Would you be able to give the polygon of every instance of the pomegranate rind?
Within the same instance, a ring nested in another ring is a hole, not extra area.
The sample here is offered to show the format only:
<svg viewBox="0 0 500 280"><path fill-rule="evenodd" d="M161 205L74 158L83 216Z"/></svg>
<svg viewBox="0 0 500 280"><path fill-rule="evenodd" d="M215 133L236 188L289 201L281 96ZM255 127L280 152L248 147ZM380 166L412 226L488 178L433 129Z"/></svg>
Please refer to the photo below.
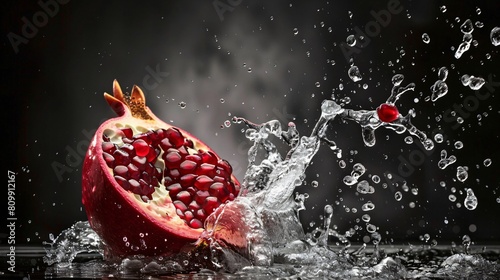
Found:
<svg viewBox="0 0 500 280"><path fill-rule="evenodd" d="M173 127L158 119L145 104L144 94L138 87L134 86L130 99L134 102L131 107L130 100L126 101L116 80L113 86L114 97L105 93L106 100L119 117L108 120L99 127L90 145L84 160L82 171L82 202L85 208L90 225L97 233L105 244L107 253L113 257L120 257L134 255L144 255L149 256L168 255L179 252L184 246L197 240L204 228L195 229L188 226L177 214L168 194L148 202L143 202L132 193L122 188L115 180L102 155L102 134L107 129L118 130L117 124L122 124L126 121L128 125L153 129L161 128L166 129ZM178 128L185 137L192 140L195 148L212 151L207 145L193 137L190 133ZM239 186L237 179L232 175L230 176L234 184ZM158 209L166 211L159 213Z"/></svg>

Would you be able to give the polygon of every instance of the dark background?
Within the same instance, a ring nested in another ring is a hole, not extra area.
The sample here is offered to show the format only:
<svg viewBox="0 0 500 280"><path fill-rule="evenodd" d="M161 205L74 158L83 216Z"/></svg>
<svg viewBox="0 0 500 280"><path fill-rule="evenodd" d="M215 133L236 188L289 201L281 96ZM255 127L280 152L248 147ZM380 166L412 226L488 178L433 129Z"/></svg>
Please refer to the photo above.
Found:
<svg viewBox="0 0 500 280"><path fill-rule="evenodd" d="M468 74L499 82L499 48L490 44L489 31L499 25L499 1L464 1L446 4L446 13L441 12L442 1L401 1L402 12L393 15L374 37L352 57L363 75L363 81L355 83L346 75L350 64L339 47L356 28L362 29L375 18L371 13L387 9L388 1L219 1L73 1L58 5L58 10L15 50L8 38L10 32L21 36L25 18L31 22L44 9L35 1L2 1L2 38L1 82L4 111L3 129L8 141L2 144L4 168L16 172L17 242L37 245L86 217L81 201L81 165L90 134L103 120L115 116L101 97L104 91L111 92L113 79L118 79L125 91L136 83L145 91L149 107L162 119L192 132L232 163L238 177L243 178L248 143L241 132L242 126L234 124L222 129L221 125L233 116L242 116L257 123L277 118L284 124L294 120L303 136L309 134L318 117L321 101L334 95L338 98L351 97L351 103L346 107L373 109L386 100L392 87L391 78L396 72L405 75L404 84L416 82L416 90L403 95L398 104L401 114L415 108L414 124L430 135L440 130L446 140L424 157L409 176L397 171L402 159L420 151L419 144L405 144L403 135L384 129L377 130L377 145L371 148L364 147L359 124L338 122L329 134L343 150L347 168L340 168L336 157L326 146L322 147L307 174L307 184L297 189L309 194L306 211L300 213L307 231L321 224L320 216L325 203L333 204L335 211L333 223L341 234L357 225L361 228L350 240L361 241L367 235L360 205L370 200L376 204L370 223L377 225L385 243L422 243L421 238L426 233L441 244L457 243L466 234L479 244L500 241L498 159L498 90L490 93L485 86L479 92L489 97L480 101L459 126L455 119L442 119L443 114L457 106L461 108L473 91L461 85L459 77ZM373 195L358 195L353 187L343 186L342 179L357 161L363 163L368 171L362 178L370 181L369 175L379 175L382 179ZM484 23L484 28L474 28L473 37L479 43L457 60L453 54L463 38L459 26L466 18ZM443 66L449 69L448 83L449 93L434 103L424 101L437 77L437 69ZM456 204L465 200L465 188L472 188L480 201L477 209L470 211ZM443 148L458 157L457 162L443 171L436 166ZM457 165L469 166L469 179L462 184L455 179ZM0 217L6 216L6 190L0 192L4 207ZM430 44L424 44L420 38L425 31L431 36ZM231 8L219 15L213 3ZM5 244L7 228L1 228L0 245ZM57 176L52 165L65 166L64 171ZM419 189L416 195L404 190L403 179L410 189ZM465 147L457 151L452 144L459 139ZM401 201L394 200L396 190L404 193ZM448 198L455 188L457 201L452 203ZM487 158L492 158L492 165L486 168L482 161ZM318 188L311 187L311 180L318 180ZM156 70L164 73L155 78L151 73ZM384 178L387 173L393 174L394 180ZM178 102L187 102L183 110Z"/></svg>

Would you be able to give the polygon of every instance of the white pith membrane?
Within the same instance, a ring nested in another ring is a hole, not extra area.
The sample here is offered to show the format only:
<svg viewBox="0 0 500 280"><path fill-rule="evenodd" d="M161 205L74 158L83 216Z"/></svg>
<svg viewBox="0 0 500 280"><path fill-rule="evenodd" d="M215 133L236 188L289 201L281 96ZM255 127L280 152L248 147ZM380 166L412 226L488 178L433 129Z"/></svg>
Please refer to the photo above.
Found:
<svg viewBox="0 0 500 280"><path fill-rule="evenodd" d="M192 227L183 219L177 215L177 210L169 193L164 184L165 177L158 181L159 185L151 195L153 199L148 199L144 201L141 195L133 193L132 191L123 189L114 178L112 175L114 181L119 187L120 190L131 200L133 200L140 205L142 209L146 209L149 213L148 216L152 216L156 220L169 227L174 227L177 225L187 227L193 230L202 231L203 227L197 229ZM104 130L103 134L109 138L109 141L119 147L125 144L122 139L123 135L120 129L131 128L134 136L153 130L163 129L160 127L154 126L146 127L139 125L133 125L116 123L114 128L108 128ZM154 166L160 168L163 174L166 166L162 157L164 151L160 147L160 154L158 154ZM198 145L194 140L193 143L193 147L197 149L186 147L189 154L197 153ZM114 174L113 169L108 167L109 174ZM173 215L168 215L168 213L173 213Z"/></svg>

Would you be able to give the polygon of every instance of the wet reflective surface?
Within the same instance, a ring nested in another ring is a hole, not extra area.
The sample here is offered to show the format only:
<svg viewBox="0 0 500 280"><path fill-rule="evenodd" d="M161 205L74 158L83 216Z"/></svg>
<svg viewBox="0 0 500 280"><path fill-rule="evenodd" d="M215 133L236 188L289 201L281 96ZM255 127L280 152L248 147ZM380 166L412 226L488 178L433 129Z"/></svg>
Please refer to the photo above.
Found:
<svg viewBox="0 0 500 280"><path fill-rule="evenodd" d="M71 265L56 265L48 266L42 261L46 251L41 247L27 247L19 248L16 257L16 274L4 275L0 276L6 279L39 279L44 278L51 279L106 279L110 278L131 279L209 279L276 279L286 277L293 279L310 279L325 277L332 279L399 279L403 278L408 279L498 279L500 275L500 246L471 246L465 254L463 246L451 246L440 245L432 247L428 246L388 245L383 245L376 249L359 245L352 245L350 249L343 249L335 246L329 247L332 254L337 256L329 263L322 263L308 264L306 260L275 258L275 264L271 267L247 266L233 273L205 269L201 268L195 271L186 271L185 266L182 262L178 262L158 259L154 260L141 258L123 260L119 263L105 262L99 254L79 254ZM5 263L5 255L2 247L2 264Z"/></svg>

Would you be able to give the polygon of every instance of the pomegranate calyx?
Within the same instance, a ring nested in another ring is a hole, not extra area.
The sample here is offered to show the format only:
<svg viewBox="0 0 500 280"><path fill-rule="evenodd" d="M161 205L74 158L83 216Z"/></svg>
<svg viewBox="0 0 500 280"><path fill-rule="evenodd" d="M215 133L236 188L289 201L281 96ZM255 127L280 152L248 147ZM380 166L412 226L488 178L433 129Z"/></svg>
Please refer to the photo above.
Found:
<svg viewBox="0 0 500 280"><path fill-rule="evenodd" d="M118 116L131 115L132 117L144 120L153 120L149 108L146 106L144 93L142 91L138 86L134 85L131 94L123 93L119 84L116 78L113 83L113 95L107 94L109 93L104 93L104 97L107 102L110 106L115 112Z"/></svg>

